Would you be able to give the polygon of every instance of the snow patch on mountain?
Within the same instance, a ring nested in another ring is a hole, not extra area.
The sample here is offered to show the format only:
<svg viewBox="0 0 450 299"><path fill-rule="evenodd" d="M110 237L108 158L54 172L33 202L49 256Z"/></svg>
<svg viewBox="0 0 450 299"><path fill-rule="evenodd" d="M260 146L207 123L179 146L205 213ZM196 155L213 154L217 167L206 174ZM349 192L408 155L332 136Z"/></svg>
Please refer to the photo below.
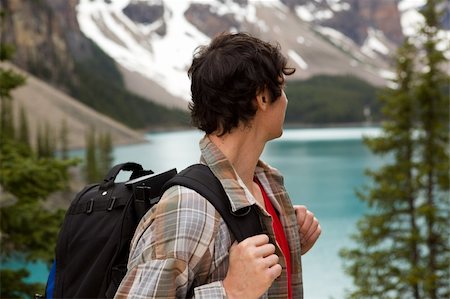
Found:
<svg viewBox="0 0 450 299"><path fill-rule="evenodd" d="M323 20L330 19L332 18L334 14L332 10L328 9L316 9L314 5L311 3L307 4L309 5L297 6L296 6L295 10L299 18L300 18L305 21L310 22L316 20ZM342 10L340 5L339 10Z"/></svg>
<svg viewBox="0 0 450 299"><path fill-rule="evenodd" d="M216 13L222 16L228 14L234 15L237 21L240 22L246 21L251 22L256 22L256 12L254 6L243 6L231 0L227 0L221 5L212 5L212 1L202 0L204 1L194 1L197 3L209 4L211 7L211 11ZM185 1L188 2L190 1Z"/></svg>
<svg viewBox="0 0 450 299"><path fill-rule="evenodd" d="M184 12L188 8L190 1L164 0L164 19L159 21L166 23L166 33L163 38L151 30L156 24L145 25L133 23L122 11L130 2L130 0L117 0L106 3L102 0L81 0L77 8L77 16L81 29L85 35L95 41L99 47L115 60L130 71L137 72L153 80L162 86L173 95L188 100L190 96L190 87L186 72L195 50L199 45L208 43L209 38L187 21L184 17ZM115 38L111 38L105 30L100 30L102 21L110 32L114 32ZM163 3L160 1L149 1L153 3Z"/></svg>
<svg viewBox="0 0 450 299"><path fill-rule="evenodd" d="M333 11L336 11L349 10L351 7L349 3L343 2L342 3L338 0L339 1L328 1L328 3Z"/></svg>
<svg viewBox="0 0 450 299"><path fill-rule="evenodd" d="M361 49L363 53L364 53L370 57L375 58L376 58L378 53L379 54L388 55L390 52L382 40L386 39L382 31L377 30L373 28L368 28L368 36L363 45Z"/></svg>
<svg viewBox="0 0 450 299"><path fill-rule="evenodd" d="M292 50L288 50L288 55L301 69L306 70L308 67L308 65L302 57L296 52Z"/></svg>
<svg viewBox="0 0 450 299"><path fill-rule="evenodd" d="M295 7L295 11L299 18L303 20L308 22L325 20L333 18L334 14L341 11L348 10L351 8L349 3L338 0L317 0L315 1L311 1L304 5L298 5Z"/></svg>
<svg viewBox="0 0 450 299"><path fill-rule="evenodd" d="M334 44L340 48L348 52L351 51L351 48L356 46L355 42L340 32L332 28L328 27L319 26L315 26L314 29L321 34L325 36Z"/></svg>

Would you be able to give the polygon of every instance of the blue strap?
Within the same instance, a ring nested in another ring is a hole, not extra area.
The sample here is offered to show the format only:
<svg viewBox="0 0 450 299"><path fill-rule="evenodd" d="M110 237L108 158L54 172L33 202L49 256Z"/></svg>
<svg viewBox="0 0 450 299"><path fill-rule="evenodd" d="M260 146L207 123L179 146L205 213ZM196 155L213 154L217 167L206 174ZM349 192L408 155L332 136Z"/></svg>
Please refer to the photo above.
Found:
<svg viewBox="0 0 450 299"><path fill-rule="evenodd" d="M45 298L50 299L48 298L53 298L53 294L55 281L56 265L56 260L54 260L53 264L52 264L48 278L46 287Z"/></svg>

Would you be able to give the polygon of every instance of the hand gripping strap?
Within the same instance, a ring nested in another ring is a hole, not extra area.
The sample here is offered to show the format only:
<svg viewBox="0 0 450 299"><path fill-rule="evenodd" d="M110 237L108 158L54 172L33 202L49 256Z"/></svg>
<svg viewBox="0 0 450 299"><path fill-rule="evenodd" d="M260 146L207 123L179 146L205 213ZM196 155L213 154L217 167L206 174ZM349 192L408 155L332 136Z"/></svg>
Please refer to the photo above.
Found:
<svg viewBox="0 0 450 299"><path fill-rule="evenodd" d="M222 185L209 168L208 166L201 164L196 164L186 168L166 183L162 189L162 193L173 185L181 185L197 192L208 200L215 208L219 212L238 242L255 235L260 234L263 232L258 212L256 206L252 205L242 211L233 212L229 199Z"/></svg>

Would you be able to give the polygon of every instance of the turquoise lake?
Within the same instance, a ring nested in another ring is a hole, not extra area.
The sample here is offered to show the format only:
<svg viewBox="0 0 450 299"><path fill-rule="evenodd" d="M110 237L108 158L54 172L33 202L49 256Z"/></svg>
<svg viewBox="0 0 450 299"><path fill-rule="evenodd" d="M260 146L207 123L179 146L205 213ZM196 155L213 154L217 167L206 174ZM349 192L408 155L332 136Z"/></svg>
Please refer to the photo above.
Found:
<svg viewBox="0 0 450 299"><path fill-rule="evenodd" d="M312 250L302 257L305 298L310 299L344 298L345 289L351 288L351 279L344 274L343 265L338 253L341 248L353 246L350 236L355 230L357 220L362 216L367 209L366 205L358 200L354 191L371 182L364 174L366 168L377 169L387 160L371 153L362 143L362 136L373 136L379 134L378 128L337 128L335 129L286 129L282 137L267 144L262 159L281 171L285 178L286 187L294 204L305 204L319 219L322 229L322 235ZM148 143L117 147L114 151L115 163L133 161L141 163L145 168L160 172L175 167L179 170L199 160L198 140L203 136L199 131L183 131L179 132L147 134ZM29 266L32 273L31 281L46 281L47 269L40 264Z"/></svg>

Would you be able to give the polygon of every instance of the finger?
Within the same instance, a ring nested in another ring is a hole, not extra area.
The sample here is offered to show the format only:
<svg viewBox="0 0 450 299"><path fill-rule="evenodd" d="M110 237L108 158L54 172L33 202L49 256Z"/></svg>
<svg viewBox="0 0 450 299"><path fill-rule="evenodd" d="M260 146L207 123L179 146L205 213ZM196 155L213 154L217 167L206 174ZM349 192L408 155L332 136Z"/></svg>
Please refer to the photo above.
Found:
<svg viewBox="0 0 450 299"><path fill-rule="evenodd" d="M261 234L247 238L241 242L241 244L246 246L247 245L260 246L268 243L269 241L269 237L265 234Z"/></svg>
<svg viewBox="0 0 450 299"><path fill-rule="evenodd" d="M312 248L313 244L307 243L301 246L301 255L304 255L305 254Z"/></svg>
<svg viewBox="0 0 450 299"><path fill-rule="evenodd" d="M318 239L321 233L321 228L319 223L318 229L313 233L313 235L304 243L306 244L302 244L301 249L301 253L302 255L306 253L311 249Z"/></svg>
<svg viewBox="0 0 450 299"><path fill-rule="evenodd" d="M275 246L272 244L270 243L259 246L257 246L255 252L254 250L254 255L257 257L266 257L274 253L275 251Z"/></svg>
<svg viewBox="0 0 450 299"><path fill-rule="evenodd" d="M314 217L311 225L307 232L304 236L303 238L304 240L308 240L317 229L319 225L319 224L318 220Z"/></svg>
<svg viewBox="0 0 450 299"><path fill-rule="evenodd" d="M307 211L305 219L303 225L300 226L300 230L301 236L305 236L309 230L313 222L314 216L312 212L308 211Z"/></svg>
<svg viewBox="0 0 450 299"><path fill-rule="evenodd" d="M272 281L279 277L281 275L282 269L281 265L277 263L268 269L268 273L271 280Z"/></svg>
<svg viewBox="0 0 450 299"><path fill-rule="evenodd" d="M279 262L279 258L275 253L264 258L263 261L265 265L266 268L269 268L273 266Z"/></svg>
<svg viewBox="0 0 450 299"><path fill-rule="evenodd" d="M296 205L295 207L294 205L295 213L297 218L297 222L300 227L302 226L305 220L306 216L307 210L306 206L300 205Z"/></svg>
<svg viewBox="0 0 450 299"><path fill-rule="evenodd" d="M318 227L315 231L311 236L309 239L312 243L313 244L315 243L321 234L321 230L320 223Z"/></svg>

